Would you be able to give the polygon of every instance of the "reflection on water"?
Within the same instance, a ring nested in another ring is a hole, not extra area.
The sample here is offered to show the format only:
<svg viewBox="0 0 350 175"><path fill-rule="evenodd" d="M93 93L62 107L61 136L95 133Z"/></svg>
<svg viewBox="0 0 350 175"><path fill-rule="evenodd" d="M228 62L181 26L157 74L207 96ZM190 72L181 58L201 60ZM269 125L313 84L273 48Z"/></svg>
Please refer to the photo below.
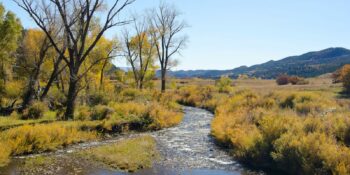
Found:
<svg viewBox="0 0 350 175"><path fill-rule="evenodd" d="M232 158L226 151L216 146L210 136L210 123L213 117L211 113L201 109L189 107L184 107L185 116L183 121L179 126L151 133L150 134L156 138L162 157L160 161L155 164L153 168L144 170L132 174L141 175L176 175L180 174L185 175L223 175L250 174L235 161ZM49 166L41 167L35 169L23 171L23 167L25 158L15 158L7 168L0 169L0 175L35 174L44 174L65 175L69 174L88 175L92 175L96 174L103 175L123 175L128 173L115 171L101 165L97 165L86 160L76 157L72 152L90 147L113 143L121 139L136 136L134 135L129 135L102 142L98 142L76 145L68 149L59 151L54 153L44 155L50 157L54 160Z"/></svg>

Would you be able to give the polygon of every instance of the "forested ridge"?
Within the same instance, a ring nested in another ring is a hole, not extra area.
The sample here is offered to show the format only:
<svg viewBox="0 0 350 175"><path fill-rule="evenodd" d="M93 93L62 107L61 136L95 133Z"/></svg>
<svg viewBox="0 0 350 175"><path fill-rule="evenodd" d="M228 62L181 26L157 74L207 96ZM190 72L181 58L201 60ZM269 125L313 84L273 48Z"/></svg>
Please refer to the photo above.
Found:
<svg viewBox="0 0 350 175"><path fill-rule="evenodd" d="M268 62L261 64L250 66L243 66L230 70L201 70L179 71L172 71L168 73L174 77L181 78L189 78L193 77L204 78L219 78L222 76L229 76L233 78L237 78L241 75L246 75L252 78L274 79L280 75L285 74L294 76L307 77L316 77L327 73L331 73L335 71L345 65L350 63L350 51L344 48L330 48L323 50L319 51L311 52L297 56L293 56L285 58L280 60L274 61L272 60Z"/></svg>

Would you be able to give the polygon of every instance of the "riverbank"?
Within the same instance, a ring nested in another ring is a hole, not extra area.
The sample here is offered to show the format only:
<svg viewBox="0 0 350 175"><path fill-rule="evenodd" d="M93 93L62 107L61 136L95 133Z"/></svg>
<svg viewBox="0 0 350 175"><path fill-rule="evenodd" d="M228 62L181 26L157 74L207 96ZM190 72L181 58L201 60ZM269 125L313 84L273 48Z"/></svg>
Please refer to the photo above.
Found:
<svg viewBox="0 0 350 175"><path fill-rule="evenodd" d="M183 115L181 108L176 102L172 95L168 94L161 94L156 91L141 91L128 89L121 92L119 97L112 101L108 101L108 104L98 104L91 106L78 106L76 111L74 120L70 121L58 121L59 112L55 111L49 111L43 112L39 107L38 110L42 116L37 119L27 120L20 119L22 115L15 112L10 116L2 118L0 121L6 121L0 124L2 130L0 132L0 166L4 166L9 163L10 157L47 152L63 149L70 145L85 142L102 140L112 135L130 132L145 132L157 130L175 126L182 121ZM49 117L45 116L50 113ZM53 120L45 120L51 118Z"/></svg>
<svg viewBox="0 0 350 175"><path fill-rule="evenodd" d="M181 88L177 93L181 96L181 103L190 105L215 111L215 117L212 123L211 134L219 144L228 147L234 158L243 164L262 169L270 170L287 174L348 174L350 171L350 152L348 140L348 131L350 127L348 116L349 116L348 107L350 103L349 99L343 99L337 95L339 87L326 84L321 87L317 86L307 86L307 90L301 86L297 88L287 87L279 87L275 84L274 88L266 89L260 87L264 85L259 84L259 89L252 87L236 88L226 91L219 91L216 87L210 86L189 86Z"/></svg>
<svg viewBox="0 0 350 175"><path fill-rule="evenodd" d="M153 166L133 173L134 174L150 175L159 174L167 174L171 175L186 174L202 175L203 174L216 174L223 175L240 174L244 173L249 174L260 174L243 167L232 158L227 151L217 146L210 135L210 123L213 118L213 114L205 110L189 107L183 107L184 115L183 121L177 126L170 128L152 132L146 134L151 136L155 139L160 156L158 160L153 162ZM63 150L52 153L44 154L43 157L51 157L51 159L58 159L57 163L62 165L46 166L36 173L42 174L49 173L57 175L71 173L77 173L86 175L93 174L124 174L123 172L113 169L113 167L102 165L88 159L82 159L74 153L84 150L88 150L115 144L115 143L144 135L144 134L130 134L99 142L92 142L84 144L79 144ZM3 172L17 172L24 166L21 162L26 161L29 157L22 157L12 162L8 167L2 169Z"/></svg>

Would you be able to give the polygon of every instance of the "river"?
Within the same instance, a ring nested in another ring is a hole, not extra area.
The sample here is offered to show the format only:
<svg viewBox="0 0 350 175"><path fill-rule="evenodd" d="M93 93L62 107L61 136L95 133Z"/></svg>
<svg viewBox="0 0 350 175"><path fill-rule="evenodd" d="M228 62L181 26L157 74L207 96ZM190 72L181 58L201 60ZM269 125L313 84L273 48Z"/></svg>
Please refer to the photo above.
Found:
<svg viewBox="0 0 350 175"><path fill-rule="evenodd" d="M176 175L180 174L187 175L225 175L248 174L262 174L262 173L251 171L232 159L227 150L219 147L215 144L213 139L210 135L210 123L213 118L213 114L205 110L191 107L184 107L184 119L182 123L175 127L151 133L146 133L151 135L156 139L159 150L162 156L160 160L150 169L146 169L132 174L139 175ZM35 174L51 174L60 175L73 174L90 175L94 174L109 175L123 175L129 173L120 172L101 166L92 163L87 161L83 161L73 156L72 152L87 148L116 142L127 137L133 137L140 134L133 134L115 138L101 142L94 142L76 145L64 150L61 150L54 153L49 153L45 156L55 157L55 163L51 166L47 166L42 168L29 171L22 171L23 162L27 157L18 157L13 159L10 165L0 170L0 175Z"/></svg>

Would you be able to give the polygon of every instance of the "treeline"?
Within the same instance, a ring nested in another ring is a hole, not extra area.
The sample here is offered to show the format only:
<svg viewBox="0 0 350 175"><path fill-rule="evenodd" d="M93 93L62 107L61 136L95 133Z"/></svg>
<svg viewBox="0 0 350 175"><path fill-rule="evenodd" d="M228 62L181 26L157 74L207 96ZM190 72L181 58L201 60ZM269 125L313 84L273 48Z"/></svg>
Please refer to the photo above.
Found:
<svg viewBox="0 0 350 175"><path fill-rule="evenodd" d="M28 108L39 101L47 103L50 109L59 111L62 120L73 120L76 103L85 104L97 97L92 94L110 93L116 90L114 81L112 84L111 78L118 80L131 75L133 79L132 87L140 89L145 88L145 84L154 78L156 69L160 69L162 73L161 80L161 91L165 92L167 71L177 63L174 57L183 49L187 41L186 37L181 35L187 24L180 19L180 13L173 7L167 4L161 4L156 8L147 11L141 15L128 16L125 12L136 0L128 0L109 2L101 0L80 0L76 1L58 0L48 2L39 0L15 0L18 6L22 8L32 19L39 28L24 29L20 21L13 12L6 11L4 7L0 4L0 66L0 115L9 115L14 112L22 114L28 113ZM126 59L132 68L131 72L111 72L112 63L115 58ZM106 37L105 33L113 28L122 31L122 36L112 39Z"/></svg>

